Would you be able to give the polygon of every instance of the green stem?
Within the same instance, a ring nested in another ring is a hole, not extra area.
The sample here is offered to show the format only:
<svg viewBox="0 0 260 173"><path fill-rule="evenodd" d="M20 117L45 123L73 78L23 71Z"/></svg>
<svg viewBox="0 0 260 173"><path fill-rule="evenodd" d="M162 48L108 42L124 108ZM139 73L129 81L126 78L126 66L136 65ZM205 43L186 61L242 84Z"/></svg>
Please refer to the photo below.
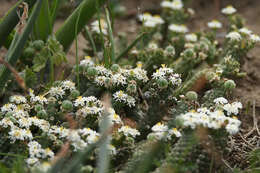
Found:
<svg viewBox="0 0 260 173"><path fill-rule="evenodd" d="M106 19L108 26L109 34L109 38L111 46L111 48L110 55L111 59L110 63L113 63L115 60L115 53L114 42L113 33L111 25L109 12L107 8L105 9L106 15Z"/></svg>
<svg viewBox="0 0 260 173"><path fill-rule="evenodd" d="M55 82L54 81L54 77L55 79L54 74L54 63L52 57L50 60L50 71L51 79L51 83Z"/></svg>
<svg viewBox="0 0 260 173"><path fill-rule="evenodd" d="M121 53L117 56L116 61L117 62L129 52L139 41L140 40L144 37L147 33L144 32L140 34L127 48Z"/></svg>
<svg viewBox="0 0 260 173"><path fill-rule="evenodd" d="M78 36L77 38L78 33L77 35L79 21L82 8L81 8L78 15L75 27L75 37L76 51L76 71L77 85L78 89L80 84L79 83L80 80L79 77L79 64L78 49Z"/></svg>
<svg viewBox="0 0 260 173"><path fill-rule="evenodd" d="M88 38L92 47L94 56L98 55L97 54L97 52L95 44L92 36L90 32L89 31L88 27L85 27L86 34L86 38Z"/></svg>

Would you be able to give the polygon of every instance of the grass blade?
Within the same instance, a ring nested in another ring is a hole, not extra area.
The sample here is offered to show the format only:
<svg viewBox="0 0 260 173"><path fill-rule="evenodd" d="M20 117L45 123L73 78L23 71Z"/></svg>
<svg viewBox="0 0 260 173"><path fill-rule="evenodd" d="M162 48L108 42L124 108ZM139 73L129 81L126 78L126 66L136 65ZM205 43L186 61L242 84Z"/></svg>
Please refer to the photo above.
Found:
<svg viewBox="0 0 260 173"><path fill-rule="evenodd" d="M100 6L101 6L108 0L84 0L78 7L70 16L65 22L61 28L56 32L56 37L59 42L63 45L65 51L68 51L69 48L75 38L75 35L70 33L75 33L76 31L77 35L85 26L96 12L97 11L95 7L96 3L96 1L98 1ZM75 30L75 26L80 12L81 13L80 18L78 24L77 30Z"/></svg>
<svg viewBox="0 0 260 173"><path fill-rule="evenodd" d="M121 53L116 57L116 62L117 62L129 52L139 41L140 40L148 33L141 33L127 48Z"/></svg>
<svg viewBox="0 0 260 173"><path fill-rule="evenodd" d="M114 62L115 60L115 54L114 41L112 27L111 25L109 12L107 8L105 9L106 15L106 19L108 27L109 35L109 39L111 48L110 55L110 64ZM103 57L106 58L108 57Z"/></svg>
<svg viewBox="0 0 260 173"><path fill-rule="evenodd" d="M18 58L21 54L28 38L33 28L34 23L37 18L38 15L42 4L42 0L38 0L36 5L35 6L26 26L23 31L21 35L17 32L15 35L15 37L11 46L11 49L9 49L5 60L10 64L13 66L16 62ZM1 67L0 76L0 87L3 91L4 86L10 75L10 72L8 68L4 66Z"/></svg>

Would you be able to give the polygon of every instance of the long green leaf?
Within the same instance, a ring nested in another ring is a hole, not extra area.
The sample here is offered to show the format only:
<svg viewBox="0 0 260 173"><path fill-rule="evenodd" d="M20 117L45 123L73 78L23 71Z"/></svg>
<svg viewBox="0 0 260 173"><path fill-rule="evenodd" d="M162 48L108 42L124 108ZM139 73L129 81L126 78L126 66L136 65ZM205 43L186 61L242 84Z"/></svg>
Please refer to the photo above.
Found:
<svg viewBox="0 0 260 173"><path fill-rule="evenodd" d="M33 28L34 23L37 18L38 15L42 4L42 0L38 0L36 5L35 6L26 26L21 34L17 32L14 39L10 49L8 50L7 55L5 59L9 64L14 65L15 65L16 62L18 58L21 54L23 50L25 44ZM10 73L9 69L4 66L1 67L0 76L0 89L3 90L4 86L10 75Z"/></svg>
<svg viewBox="0 0 260 173"><path fill-rule="evenodd" d="M101 7L107 0L84 0L70 16L65 22L61 28L56 32L56 37L59 42L63 45L65 51L68 51L69 48L75 38L75 35L72 33L76 33L75 32L78 34L90 20L97 10L96 9L96 1L98 1L98 3ZM75 30L75 26L77 21L77 17L79 16L79 12L80 14L81 12L78 24L77 31Z"/></svg>
<svg viewBox="0 0 260 173"><path fill-rule="evenodd" d="M7 13L2 19L0 23L0 47L2 46L8 37L9 35L15 27L19 21L19 17L17 13L18 6L23 2L23 0L21 0L15 4ZM27 2L29 6L29 9L35 2L35 0L27 0L24 2Z"/></svg>
<svg viewBox="0 0 260 173"><path fill-rule="evenodd" d="M46 41L49 35L51 34L52 30L51 16L49 7L49 3L48 0L43 0L41 8L38 16L36 22L35 20L35 25L33 31L33 38L36 40L42 40Z"/></svg>

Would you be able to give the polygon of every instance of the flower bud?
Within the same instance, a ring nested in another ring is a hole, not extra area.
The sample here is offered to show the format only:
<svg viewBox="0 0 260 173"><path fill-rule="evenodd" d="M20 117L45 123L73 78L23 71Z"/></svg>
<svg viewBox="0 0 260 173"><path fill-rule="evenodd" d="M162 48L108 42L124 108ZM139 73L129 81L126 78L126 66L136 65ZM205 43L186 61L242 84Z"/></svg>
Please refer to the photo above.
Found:
<svg viewBox="0 0 260 173"><path fill-rule="evenodd" d="M159 88L164 89L162 88L167 88L168 86L168 81L166 79L162 78L161 78L156 81L158 85Z"/></svg>
<svg viewBox="0 0 260 173"><path fill-rule="evenodd" d="M46 118L47 116L47 114L45 110L39 110L41 111L37 112L37 116L40 118Z"/></svg>
<svg viewBox="0 0 260 173"><path fill-rule="evenodd" d="M44 42L41 40L38 40L34 41L32 45L36 50L40 51L44 46Z"/></svg>
<svg viewBox="0 0 260 173"><path fill-rule="evenodd" d="M224 88L227 90L231 90L235 88L236 86L235 82L232 80L227 80L224 84Z"/></svg>
<svg viewBox="0 0 260 173"><path fill-rule="evenodd" d="M64 100L62 103L62 109L64 109L66 111L71 111L73 109L73 105L71 101L67 100Z"/></svg>
<svg viewBox="0 0 260 173"><path fill-rule="evenodd" d="M194 91L188 91L186 94L186 98L191 101L196 101L198 98L198 96L196 92Z"/></svg>
<svg viewBox="0 0 260 173"><path fill-rule="evenodd" d="M29 59L33 57L35 53L35 49L31 47L29 47L25 49L23 53L23 56L27 59Z"/></svg>
<svg viewBox="0 0 260 173"><path fill-rule="evenodd" d="M87 75L92 76L94 76L98 74L98 72L95 67L89 67L87 70Z"/></svg>
<svg viewBox="0 0 260 173"><path fill-rule="evenodd" d="M111 67L111 71L114 72L118 72L120 68L121 67L117 64L113 64Z"/></svg>
<svg viewBox="0 0 260 173"><path fill-rule="evenodd" d="M70 96L73 100L74 99L77 98L80 94L81 93L77 90L72 90Z"/></svg>
<svg viewBox="0 0 260 173"><path fill-rule="evenodd" d="M43 106L39 104L37 104L34 108L36 112L38 112L42 110L43 108Z"/></svg>

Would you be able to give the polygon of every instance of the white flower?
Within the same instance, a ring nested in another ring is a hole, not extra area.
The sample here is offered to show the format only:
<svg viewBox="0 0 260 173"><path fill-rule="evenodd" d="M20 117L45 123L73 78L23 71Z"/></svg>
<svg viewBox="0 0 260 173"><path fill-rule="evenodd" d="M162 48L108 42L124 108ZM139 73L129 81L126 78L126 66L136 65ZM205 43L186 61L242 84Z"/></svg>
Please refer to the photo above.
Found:
<svg viewBox="0 0 260 173"><path fill-rule="evenodd" d="M51 134L55 133L53 134L58 134L60 138L66 138L69 134L69 130L61 126L61 127L56 126L52 126L50 129L49 133Z"/></svg>
<svg viewBox="0 0 260 173"><path fill-rule="evenodd" d="M77 111L76 115L79 115L85 118L87 115L98 115L100 116L104 109L102 108L104 107L99 107L94 105L90 107L89 106L85 106Z"/></svg>
<svg viewBox="0 0 260 173"><path fill-rule="evenodd" d="M10 128L14 127L14 123L8 118L4 117L6 118L3 118L0 122L0 126L5 127L3 128L12 127Z"/></svg>
<svg viewBox="0 0 260 173"><path fill-rule="evenodd" d="M153 50L158 48L158 45L156 43L152 42L150 44L149 42L148 48Z"/></svg>
<svg viewBox="0 0 260 173"><path fill-rule="evenodd" d="M165 76L165 72L161 70L157 69L156 72L153 73L152 76L153 79L159 79L164 77Z"/></svg>
<svg viewBox="0 0 260 173"><path fill-rule="evenodd" d="M19 107L17 107L13 112L13 116L18 119L20 118L27 117L29 116L28 112L23 110L23 108Z"/></svg>
<svg viewBox="0 0 260 173"><path fill-rule="evenodd" d="M228 103L227 99L224 98L224 97L220 97L215 99L214 100L213 102L217 104L222 104L223 105L227 103Z"/></svg>
<svg viewBox="0 0 260 173"><path fill-rule="evenodd" d="M183 8L183 5L182 0L173 0L172 2L168 1L163 1L161 4L162 7L164 8L168 8L174 10L179 10Z"/></svg>
<svg viewBox="0 0 260 173"><path fill-rule="evenodd" d="M113 145L109 144L108 146L108 150L109 150L111 155L116 155L117 152L115 147Z"/></svg>
<svg viewBox="0 0 260 173"><path fill-rule="evenodd" d="M160 7L167 8L172 8L172 3L173 2L169 1L165 0L167 1L162 1L160 5L162 6Z"/></svg>
<svg viewBox="0 0 260 173"><path fill-rule="evenodd" d="M172 135L174 134L176 137L181 137L182 136L180 132L175 128L173 128L169 130L169 134Z"/></svg>
<svg viewBox="0 0 260 173"><path fill-rule="evenodd" d="M138 16L138 17L140 21L146 21L151 19L152 17L153 16L149 13L145 13Z"/></svg>
<svg viewBox="0 0 260 173"><path fill-rule="evenodd" d="M33 102L37 102L41 104L47 104L48 102L48 100L42 95L37 96L31 97L31 101Z"/></svg>
<svg viewBox="0 0 260 173"><path fill-rule="evenodd" d="M97 20L91 23L91 30L96 33L98 34L102 33L100 32L99 21ZM106 22L102 19L100 21L101 30L104 35L107 35L108 34L107 31L108 26Z"/></svg>
<svg viewBox="0 0 260 173"><path fill-rule="evenodd" d="M213 20L210 22L208 22L208 27L210 28L217 29L222 28L222 24L217 20Z"/></svg>
<svg viewBox="0 0 260 173"><path fill-rule="evenodd" d="M26 162L29 166L30 164L30 166L39 164L39 159L34 157L31 157L27 159Z"/></svg>
<svg viewBox="0 0 260 173"><path fill-rule="evenodd" d="M118 73L112 76L112 82L113 84L118 86L121 85L126 85L127 84L126 79L122 74Z"/></svg>
<svg viewBox="0 0 260 173"><path fill-rule="evenodd" d="M63 87L53 87L49 90L49 94L54 97L59 98L59 97L62 98L63 96L64 94L65 96L65 91L61 88Z"/></svg>
<svg viewBox="0 0 260 173"><path fill-rule="evenodd" d="M169 79L173 86L179 86L182 82L182 81L179 74L174 74L170 76Z"/></svg>
<svg viewBox="0 0 260 173"><path fill-rule="evenodd" d="M131 136L135 138L136 136L140 135L140 132L139 131L128 126L123 126L119 129L118 130L119 134L121 131L125 136L129 137L127 136Z"/></svg>
<svg viewBox="0 0 260 173"><path fill-rule="evenodd" d="M49 148L45 148L47 149L42 150L43 154L43 157L48 158L46 157L53 158L54 156L54 152Z"/></svg>
<svg viewBox="0 0 260 173"><path fill-rule="evenodd" d="M191 34L187 34L185 35L185 39L190 42L196 42L197 40L197 35L193 33Z"/></svg>
<svg viewBox="0 0 260 173"><path fill-rule="evenodd" d="M225 128L227 132L231 135L233 135L237 133L239 131L239 127L237 125L233 124L227 124Z"/></svg>
<svg viewBox="0 0 260 173"><path fill-rule="evenodd" d="M171 24L170 26L169 24L169 30L173 32L180 33L184 33L188 32L188 28L184 25Z"/></svg>
<svg viewBox="0 0 260 173"><path fill-rule="evenodd" d="M97 142L100 136L100 134L98 133L91 133L88 137L87 135L87 139L86 139L89 144L91 144Z"/></svg>
<svg viewBox="0 0 260 173"><path fill-rule="evenodd" d="M10 138L13 142L17 140L24 140L24 131L22 129L16 128L12 128L10 132L8 133L10 136Z"/></svg>
<svg viewBox="0 0 260 173"><path fill-rule="evenodd" d="M135 99L132 97L126 94L121 90L113 94L113 99L119 102L122 102L126 104L130 107L134 107L135 105Z"/></svg>
<svg viewBox="0 0 260 173"><path fill-rule="evenodd" d="M10 102L12 102L18 104L26 103L27 101L25 97L23 96L17 95L12 96L10 98Z"/></svg>
<svg viewBox="0 0 260 173"><path fill-rule="evenodd" d="M227 7L222 9L221 12L224 14L229 15L234 14L237 10L232 6L231 5L227 6Z"/></svg>
<svg viewBox="0 0 260 173"><path fill-rule="evenodd" d="M250 40L255 43L256 42L260 42L260 37L259 36L255 34L251 34L250 36Z"/></svg>
<svg viewBox="0 0 260 173"><path fill-rule="evenodd" d="M76 89L75 84L75 83L68 80L64 81L62 81L61 86L64 90L70 90L71 91Z"/></svg>
<svg viewBox="0 0 260 173"><path fill-rule="evenodd" d="M162 123L160 122L158 123L157 124L153 126L151 130L154 132L166 132L168 129L168 127Z"/></svg>
<svg viewBox="0 0 260 173"><path fill-rule="evenodd" d="M129 76L132 77L136 78L136 79L141 81L146 82L149 80L147 76L147 71L143 69L140 67L136 67L136 68L128 70L125 71L124 76L125 74L128 78ZM139 66L141 66L140 64Z"/></svg>
<svg viewBox="0 0 260 173"><path fill-rule="evenodd" d="M7 104L6 104L1 107L1 111L2 113L11 112L15 110L17 108L16 105L12 104L13 103L9 103Z"/></svg>
<svg viewBox="0 0 260 173"><path fill-rule="evenodd" d="M139 20L142 21L144 26L149 28L153 28L156 27L156 26L164 23L163 19L158 15L156 15L152 16L152 15L148 13L144 13L144 14L138 16Z"/></svg>
<svg viewBox="0 0 260 173"><path fill-rule="evenodd" d="M28 143L30 157L37 158L42 158L43 155L42 154L43 149L42 148L40 144L36 141L32 141Z"/></svg>
<svg viewBox="0 0 260 173"><path fill-rule="evenodd" d="M19 126L22 127L28 128L32 125L32 121L31 123L30 119L22 117L23 118L18 119Z"/></svg>
<svg viewBox="0 0 260 173"><path fill-rule="evenodd" d="M247 28L244 27L240 29L239 28L239 32L244 34L249 35L253 32Z"/></svg>
<svg viewBox="0 0 260 173"><path fill-rule="evenodd" d="M83 137L86 136L95 134L96 136L97 132L89 128L82 128L84 129L80 129L78 130L79 134L83 136Z"/></svg>
<svg viewBox="0 0 260 173"><path fill-rule="evenodd" d="M85 97L80 96L79 95L75 101L74 100L74 105L77 106L84 106L85 105L85 101L86 101Z"/></svg>
<svg viewBox="0 0 260 173"><path fill-rule="evenodd" d="M227 114L230 115L232 114L237 115L239 113L239 109L242 109L242 104L239 102L232 102L234 103L230 104L229 103L224 105L223 107L226 112L227 110Z"/></svg>
<svg viewBox="0 0 260 173"><path fill-rule="evenodd" d="M228 38L232 40L238 41L241 40L241 36L238 32L234 31L229 33L226 35L226 38Z"/></svg>
<svg viewBox="0 0 260 173"><path fill-rule="evenodd" d="M112 124L116 123L117 124L121 124L122 122L122 121L119 115L117 114L116 113L114 109L113 108L109 108L108 113L109 111L109 113L108 117Z"/></svg>
<svg viewBox="0 0 260 173"><path fill-rule="evenodd" d="M94 63L91 58L90 56L85 56L85 59L80 61L80 66L93 66L94 64Z"/></svg>
<svg viewBox="0 0 260 173"><path fill-rule="evenodd" d="M101 86L104 86L107 79L108 81L109 79L109 78L105 76L97 76L96 78L95 76L94 82Z"/></svg>

